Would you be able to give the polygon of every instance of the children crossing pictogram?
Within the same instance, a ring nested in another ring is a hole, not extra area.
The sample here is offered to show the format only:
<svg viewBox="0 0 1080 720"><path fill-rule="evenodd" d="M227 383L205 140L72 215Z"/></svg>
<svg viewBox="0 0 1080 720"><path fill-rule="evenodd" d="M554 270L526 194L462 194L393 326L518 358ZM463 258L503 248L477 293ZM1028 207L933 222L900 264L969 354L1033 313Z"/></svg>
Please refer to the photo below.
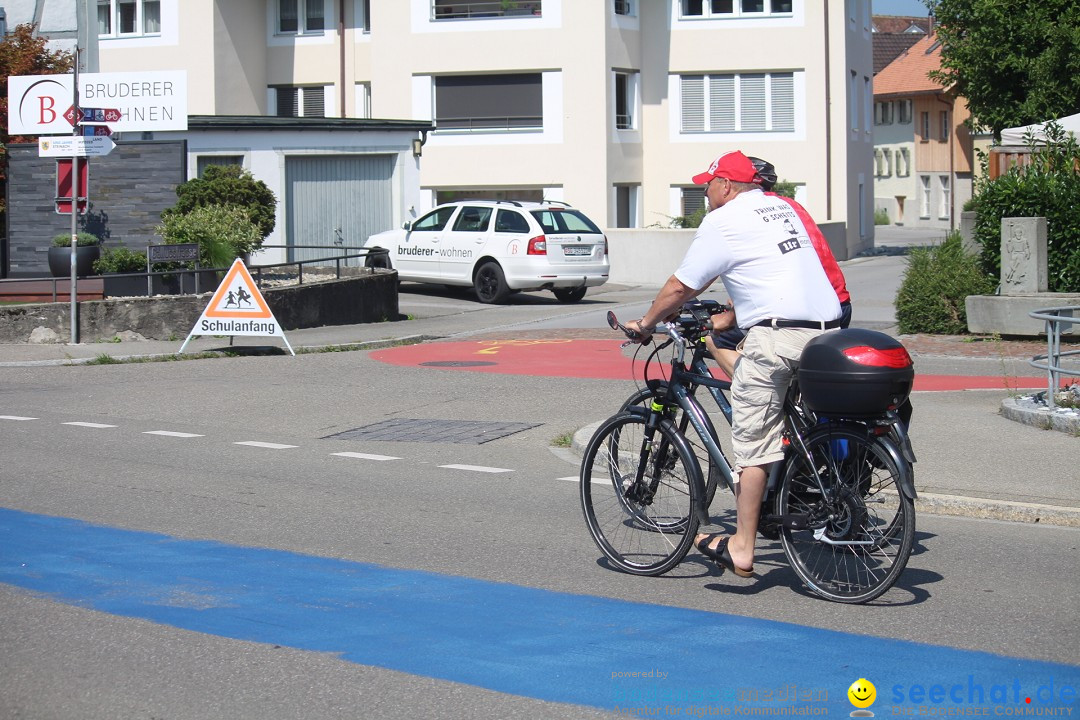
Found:
<svg viewBox="0 0 1080 720"><path fill-rule="evenodd" d="M270 336L281 337L291 353L295 355L268 305L243 262L237 257L180 349L182 353L192 337L204 335L225 335Z"/></svg>

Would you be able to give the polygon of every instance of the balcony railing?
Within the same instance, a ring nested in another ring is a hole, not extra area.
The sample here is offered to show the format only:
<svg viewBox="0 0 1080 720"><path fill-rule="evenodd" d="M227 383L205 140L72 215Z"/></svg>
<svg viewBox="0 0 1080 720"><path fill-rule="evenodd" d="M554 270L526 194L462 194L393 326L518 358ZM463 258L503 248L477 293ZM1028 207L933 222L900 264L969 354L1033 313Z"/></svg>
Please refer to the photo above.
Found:
<svg viewBox="0 0 1080 720"><path fill-rule="evenodd" d="M508 116L506 117L465 117L461 118L443 117L436 118L436 132L443 131L497 131L538 130L543 128L543 116Z"/></svg>
<svg viewBox="0 0 1080 720"><path fill-rule="evenodd" d="M432 20L461 20L509 17L542 16L542 0L477 0L469 2L461 2L453 0L433 0L432 7Z"/></svg>

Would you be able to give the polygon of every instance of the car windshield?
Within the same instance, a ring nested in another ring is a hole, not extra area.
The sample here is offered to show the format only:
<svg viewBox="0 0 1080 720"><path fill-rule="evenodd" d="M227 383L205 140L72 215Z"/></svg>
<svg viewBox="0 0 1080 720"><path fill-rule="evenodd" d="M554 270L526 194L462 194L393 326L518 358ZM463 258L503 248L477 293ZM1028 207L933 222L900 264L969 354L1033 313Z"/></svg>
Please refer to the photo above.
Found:
<svg viewBox="0 0 1080 720"><path fill-rule="evenodd" d="M413 231L435 231L442 230L453 214L456 208L452 206L438 208L431 213L421 218L412 224L410 228Z"/></svg>
<svg viewBox="0 0 1080 720"><path fill-rule="evenodd" d="M541 226L545 233L557 234L562 233L590 233L601 234L600 229L578 210L563 209L545 209L529 211Z"/></svg>

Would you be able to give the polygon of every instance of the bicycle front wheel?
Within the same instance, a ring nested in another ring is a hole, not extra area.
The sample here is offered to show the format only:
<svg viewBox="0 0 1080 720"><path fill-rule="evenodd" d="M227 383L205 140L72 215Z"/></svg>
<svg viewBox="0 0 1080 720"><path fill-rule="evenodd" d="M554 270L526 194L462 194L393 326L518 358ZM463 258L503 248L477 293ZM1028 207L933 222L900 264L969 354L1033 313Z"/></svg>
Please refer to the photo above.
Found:
<svg viewBox="0 0 1080 720"><path fill-rule="evenodd" d="M689 550L699 524L693 512L697 487L701 487L700 469L685 439L668 419L663 419L649 439L646 427L646 416L620 413L601 424L586 447L580 475L580 496L586 523L594 540L607 559L619 569L636 575L661 575L677 565Z"/></svg>
<svg viewBox="0 0 1080 720"><path fill-rule="evenodd" d="M913 544L915 528L914 502L899 487L900 471L883 440L860 426L823 428L810 434L806 442L812 464L796 450L788 461L777 501L776 513L784 518L781 540L792 568L812 591L828 600L845 603L862 603L878 598L894 584L906 566ZM813 475L815 469L833 498L825 499Z"/></svg>
<svg viewBox="0 0 1080 720"><path fill-rule="evenodd" d="M727 482L722 477L720 469L716 466L704 444L689 421L689 416L677 405L671 408L671 419L690 445L700 466L707 469L705 476L705 508L711 507L718 485L723 484L726 488ZM626 399L622 405L619 412L634 406L649 408L653 397L652 391L648 388L643 388ZM707 428L719 445L719 438L709 416L702 410L701 414Z"/></svg>

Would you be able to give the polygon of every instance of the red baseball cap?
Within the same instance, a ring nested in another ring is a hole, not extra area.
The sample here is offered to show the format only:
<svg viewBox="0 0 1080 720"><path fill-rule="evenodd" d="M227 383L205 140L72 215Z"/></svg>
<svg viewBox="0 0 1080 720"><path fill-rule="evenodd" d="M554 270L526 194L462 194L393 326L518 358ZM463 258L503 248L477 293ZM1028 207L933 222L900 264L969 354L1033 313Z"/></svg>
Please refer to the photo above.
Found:
<svg viewBox="0 0 1080 720"><path fill-rule="evenodd" d="M712 162L707 171L694 176L691 181L697 184L704 184L715 178L726 178L736 182L754 182L756 171L750 159L739 151L732 151L722 155Z"/></svg>

